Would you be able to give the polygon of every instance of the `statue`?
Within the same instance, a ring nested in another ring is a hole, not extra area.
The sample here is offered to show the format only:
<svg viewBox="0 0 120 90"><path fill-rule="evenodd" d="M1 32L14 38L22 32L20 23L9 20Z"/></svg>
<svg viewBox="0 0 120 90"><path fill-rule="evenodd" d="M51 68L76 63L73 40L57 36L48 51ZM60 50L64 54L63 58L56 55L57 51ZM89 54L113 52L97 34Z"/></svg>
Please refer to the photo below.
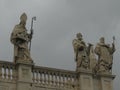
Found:
<svg viewBox="0 0 120 90"><path fill-rule="evenodd" d="M87 47L84 41L83 42L82 34L81 33L77 33L76 35L76 39L74 39L72 43L73 45L75 56L75 60L77 65L77 69L81 68L86 69L88 69L89 68L89 64L88 53L87 54L88 50L87 52Z"/></svg>
<svg viewBox="0 0 120 90"><path fill-rule="evenodd" d="M28 60L32 61L30 54L30 52L28 48L28 43L31 41L32 37L32 31L29 35L27 32L27 30L25 26L26 24L27 17L25 13L23 13L20 18L20 23L19 24L15 26L12 32L11 37L10 39L12 44L14 44L14 59L16 63L16 60Z"/></svg>
<svg viewBox="0 0 120 90"><path fill-rule="evenodd" d="M94 72L95 72L95 68L97 63L97 60L95 55L94 48L92 44L91 45L90 43L88 48L89 48L88 52L89 52L88 56L89 54L90 67L90 69Z"/></svg>
<svg viewBox="0 0 120 90"><path fill-rule="evenodd" d="M113 60L113 54L115 51L115 46L114 41L113 39L112 47L110 47L110 44L105 44L105 42L104 37L101 37L100 40L100 42L96 45L95 50L95 52L98 56L98 62L96 66L96 72L101 73L111 73L112 66Z"/></svg>

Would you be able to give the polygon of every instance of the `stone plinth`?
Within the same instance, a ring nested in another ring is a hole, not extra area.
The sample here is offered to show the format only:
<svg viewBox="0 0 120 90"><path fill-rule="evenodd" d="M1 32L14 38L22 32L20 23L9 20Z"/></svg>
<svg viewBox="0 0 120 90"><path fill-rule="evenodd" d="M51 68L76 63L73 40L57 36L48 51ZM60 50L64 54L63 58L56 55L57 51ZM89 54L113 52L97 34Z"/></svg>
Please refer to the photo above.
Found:
<svg viewBox="0 0 120 90"><path fill-rule="evenodd" d="M79 89L82 90L93 90L93 86L94 88L93 83L93 76L92 71L88 70L87 71L85 70L80 70L78 73L79 80L78 84L79 82Z"/></svg>
<svg viewBox="0 0 120 90"><path fill-rule="evenodd" d="M17 88L17 90L31 90L32 76L32 69L33 63L30 61L23 61L21 60L16 63L17 67L18 75ZM21 89L21 87L22 87L22 88Z"/></svg>
<svg viewBox="0 0 120 90"><path fill-rule="evenodd" d="M106 74L102 75L104 74L100 75L101 77L101 84L102 90L113 90L113 80L115 77L115 75L106 75L108 74L104 75Z"/></svg>
<svg viewBox="0 0 120 90"><path fill-rule="evenodd" d="M77 71L78 77L78 83L79 87L78 90L113 90L113 80L115 77L115 75L107 74L96 74L91 71L92 70L87 70L79 69L79 71Z"/></svg>

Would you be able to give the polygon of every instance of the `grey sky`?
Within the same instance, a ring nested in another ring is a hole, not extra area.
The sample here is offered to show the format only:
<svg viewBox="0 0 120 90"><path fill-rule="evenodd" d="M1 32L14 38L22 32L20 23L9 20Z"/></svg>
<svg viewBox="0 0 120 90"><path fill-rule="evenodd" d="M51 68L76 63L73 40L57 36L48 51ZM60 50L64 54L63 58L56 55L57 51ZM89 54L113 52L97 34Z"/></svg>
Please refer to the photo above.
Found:
<svg viewBox="0 0 120 90"><path fill-rule="evenodd" d="M37 20L34 24L34 34L32 42L32 47L31 54L34 61L37 65L45 66L64 69L75 70L74 54L72 45L72 41L75 37L75 33L81 32L86 43L90 42L91 43L96 44L101 36L104 36L106 40L106 43L112 43L112 37L115 36L116 38L116 48L117 50L114 55L113 74L117 75L115 81L114 79L114 84L115 90L119 90L120 88L119 81L120 83L120 72L119 68L120 62L119 63L120 45L120 40L119 42L120 34L119 36L120 30L120 0L0 0L0 12L1 10L0 19L0 31L1 29L0 38L0 43L1 41L0 50L0 59L3 60L7 60L12 61L13 55L13 46L10 42L10 35L15 25L19 23L19 19L20 15L24 12L28 15L27 28L29 32L31 21L31 17L36 15L37 19Z"/></svg>

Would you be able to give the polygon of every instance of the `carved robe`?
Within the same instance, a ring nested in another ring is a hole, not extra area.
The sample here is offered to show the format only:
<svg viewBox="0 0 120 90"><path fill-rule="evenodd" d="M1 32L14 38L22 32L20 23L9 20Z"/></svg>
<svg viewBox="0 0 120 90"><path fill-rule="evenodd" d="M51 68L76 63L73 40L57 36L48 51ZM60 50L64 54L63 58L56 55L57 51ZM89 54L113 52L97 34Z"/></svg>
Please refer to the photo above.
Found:
<svg viewBox="0 0 120 90"><path fill-rule="evenodd" d="M81 67L87 69L88 67L88 60L87 49L84 41L82 39L81 41L77 39L74 39L73 41L73 45L75 53L75 59L77 63L77 68Z"/></svg>
<svg viewBox="0 0 120 90"><path fill-rule="evenodd" d="M108 45L100 43L98 43L95 49L95 52L98 56L98 72L103 72L108 71L109 72L111 70L113 61L113 54L115 50L115 48L113 47L111 47Z"/></svg>
<svg viewBox="0 0 120 90"><path fill-rule="evenodd" d="M17 59L27 60L31 60L30 53L28 49L28 42L29 42L31 38L30 34L28 34L26 28L24 27L20 24L18 24L18 26L17 24L13 30L12 34L11 35L11 41L14 45L14 57L15 61Z"/></svg>

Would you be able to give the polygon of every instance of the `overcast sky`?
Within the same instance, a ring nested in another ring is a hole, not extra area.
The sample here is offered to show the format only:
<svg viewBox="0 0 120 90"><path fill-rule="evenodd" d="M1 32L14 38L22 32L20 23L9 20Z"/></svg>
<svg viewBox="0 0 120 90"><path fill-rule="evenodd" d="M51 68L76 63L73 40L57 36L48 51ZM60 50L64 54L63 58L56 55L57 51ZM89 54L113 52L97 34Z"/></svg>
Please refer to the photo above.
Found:
<svg viewBox="0 0 120 90"><path fill-rule="evenodd" d="M10 35L15 25L19 23L19 19L20 15L24 12L27 14L28 18L26 28L27 26L28 31L30 30L31 18L36 15L38 21L34 22L34 35L32 41L32 47L31 54L34 61L37 65L70 70L75 70L74 54L72 45L72 41L75 37L76 33L81 32L83 35L84 41L87 43L93 43L95 46L101 36L105 37L106 41L106 43L112 43L112 37L115 36L116 38L116 51L114 54L113 74L117 75L114 81L114 90L119 90L120 88L120 72L119 67L120 63L119 59L120 53L120 6L120 0L0 0L0 31L1 29L0 38L0 60L14 61L13 60L13 46L10 42Z"/></svg>

